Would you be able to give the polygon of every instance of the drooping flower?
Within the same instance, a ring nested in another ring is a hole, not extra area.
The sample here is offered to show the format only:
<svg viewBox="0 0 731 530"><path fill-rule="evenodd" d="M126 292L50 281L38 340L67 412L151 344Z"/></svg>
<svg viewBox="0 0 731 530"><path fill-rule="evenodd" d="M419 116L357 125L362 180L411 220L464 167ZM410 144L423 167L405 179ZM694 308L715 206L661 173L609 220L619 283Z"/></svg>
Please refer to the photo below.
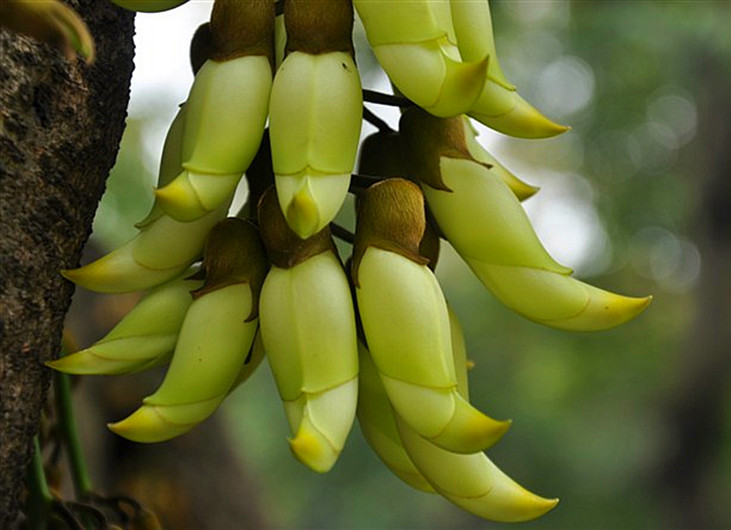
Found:
<svg viewBox="0 0 731 530"><path fill-rule="evenodd" d="M293 456L315 471L325 472L337 463L356 414L368 443L398 477L419 490L437 493L476 516L499 521L524 521L543 515L558 502L533 495L509 478L482 452L501 438L511 422L493 420L469 403L466 351L461 331L434 274L441 239L449 241L487 288L506 306L537 322L562 329L589 331L610 328L638 316L651 300L612 294L572 278L570 268L556 262L541 245L520 203L538 190L520 180L479 144L470 117L504 133L525 138L547 137L566 131L530 106L509 83L497 60L488 0L354 1L375 54L399 93L376 98L405 108L397 132L362 107L363 97L352 43L353 7L350 0L287 0L279 20L270 0L215 0L212 23L201 27L193 41L195 80L190 96L172 124L164 146L155 204L132 241L97 261L63 275L85 287L107 293L152 289L109 335L91 347L49 365L73 373L127 373L170 362L164 382L130 417L109 427L120 435L141 442L162 441L185 433L204 419L267 358L273 373L291 431ZM355 234L332 222L349 191L356 195L357 220ZM245 171L249 186L248 200L236 217L225 220L236 185ZM139 11L174 8L182 0L114 0ZM361 144L359 174L353 175L362 115L380 129ZM332 235L353 245L346 273Z"/></svg>

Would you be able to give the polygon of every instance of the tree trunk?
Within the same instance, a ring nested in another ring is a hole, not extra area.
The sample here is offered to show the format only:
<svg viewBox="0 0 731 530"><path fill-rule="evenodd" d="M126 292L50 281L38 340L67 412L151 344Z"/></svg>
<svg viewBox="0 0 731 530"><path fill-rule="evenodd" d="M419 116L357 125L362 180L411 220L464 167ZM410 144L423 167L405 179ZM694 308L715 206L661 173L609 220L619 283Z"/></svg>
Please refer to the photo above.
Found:
<svg viewBox="0 0 731 530"><path fill-rule="evenodd" d="M731 131L731 124L721 109L728 109L731 104L731 77L722 58L703 51L697 51L693 63L697 65L700 142L696 178L702 180L702 190L696 223L696 241L702 256L702 269L696 297L697 314L684 348L681 369L664 417L674 444L671 451L664 456L656 478L667 493L668 513L673 526L680 528L725 528L731 521L726 517L719 519L719 512L712 509L714 501L709 477L723 443L723 424L728 415L727 391L731 369L731 300L729 296L731 289L731 218L729 212L731 153L727 144Z"/></svg>
<svg viewBox="0 0 731 530"><path fill-rule="evenodd" d="M0 407L0 527L5 527L17 517L19 495L51 372L42 363L57 356L64 317L74 287L60 276L58 270L77 266L107 176L115 159L126 116L133 55L134 15L116 7L107 0L69 0L87 23L96 42L97 58L94 64L66 61L57 50L0 29Z"/></svg>

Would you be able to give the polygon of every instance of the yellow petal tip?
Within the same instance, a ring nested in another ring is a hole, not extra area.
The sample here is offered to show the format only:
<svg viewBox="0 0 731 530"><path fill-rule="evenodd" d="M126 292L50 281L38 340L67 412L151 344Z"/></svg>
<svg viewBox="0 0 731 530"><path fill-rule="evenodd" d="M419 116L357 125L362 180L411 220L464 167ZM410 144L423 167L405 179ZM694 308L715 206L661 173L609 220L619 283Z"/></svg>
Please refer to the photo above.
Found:
<svg viewBox="0 0 731 530"><path fill-rule="evenodd" d="M290 227L300 238L306 239L317 233L320 219L319 210L317 204L313 199L306 187L303 187L294 195L287 209L285 216Z"/></svg>
<svg viewBox="0 0 731 530"><path fill-rule="evenodd" d="M489 116L473 110L469 115L489 127L509 136L528 139L538 139L554 137L570 130L569 126L558 124L549 119L516 93L516 102L513 108L506 113L496 116Z"/></svg>
<svg viewBox="0 0 731 530"><path fill-rule="evenodd" d="M192 221L198 219L209 212L203 206L194 189L190 183L186 173L182 174L166 186L156 189L154 193L156 201L168 215L179 221Z"/></svg>
<svg viewBox="0 0 731 530"><path fill-rule="evenodd" d="M58 272L66 279L76 284L78 279L84 275L78 272L85 267L81 267L76 269L62 269Z"/></svg>
<svg viewBox="0 0 731 530"><path fill-rule="evenodd" d="M93 291L105 292L112 287L114 276L116 272L113 266L116 260L110 259L104 259L108 256L105 256L84 266L74 269L64 269L60 271L61 276L77 285Z"/></svg>
<svg viewBox="0 0 731 530"><path fill-rule="evenodd" d="M94 374L94 368L89 361L89 355L85 350L53 360L44 363L47 367L63 373L79 375L80 374Z"/></svg>
<svg viewBox="0 0 731 530"><path fill-rule="evenodd" d="M452 418L441 433L429 440L436 445L456 453L468 454L481 451L497 443L512 425L512 420L501 421L493 419L476 409L463 398L458 395L455 402L455 410Z"/></svg>
<svg viewBox="0 0 731 530"><path fill-rule="evenodd" d="M295 438L287 440L294 455L302 464L319 473L326 473L332 468L336 460L337 456L330 445L320 436L308 430L300 428Z"/></svg>
<svg viewBox="0 0 731 530"><path fill-rule="evenodd" d="M143 405L128 417L118 422L106 424L111 431L120 436L129 440L142 443L151 443L165 441L180 435L191 429L192 425L178 425L170 423L161 417L157 412L155 406Z"/></svg>
<svg viewBox="0 0 731 530"><path fill-rule="evenodd" d="M523 201L533 196L540 191L540 187L534 186L521 181L517 183L512 186L513 191L516 195L519 200Z"/></svg>

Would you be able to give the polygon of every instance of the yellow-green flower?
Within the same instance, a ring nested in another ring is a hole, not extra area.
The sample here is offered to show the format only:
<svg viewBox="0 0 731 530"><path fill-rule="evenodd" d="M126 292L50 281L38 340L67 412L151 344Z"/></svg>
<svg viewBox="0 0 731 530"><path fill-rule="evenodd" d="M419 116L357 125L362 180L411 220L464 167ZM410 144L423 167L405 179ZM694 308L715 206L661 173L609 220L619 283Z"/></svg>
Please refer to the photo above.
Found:
<svg viewBox="0 0 731 530"><path fill-rule="evenodd" d="M651 299L620 296L571 278L572 269L555 261L540 243L520 203L539 190L519 179L479 144L471 118L507 134L527 138L547 137L567 130L537 112L510 84L497 59L488 0L353 0L375 55L396 88L393 95L363 91L352 40L353 6L350 0L287 0L278 19L271 0L215 0L212 21L197 32L192 45L196 77L188 99L171 125L165 144L154 205L134 239L101 259L63 274L83 287L104 292L151 290L108 335L92 346L48 365L69 373L112 374L141 370L171 360L163 383L130 417L109 426L118 435L140 442L158 442L182 435L213 413L232 390L245 383L264 357L268 359L291 434L290 447L294 457L317 473L330 470L344 450L356 413L366 440L394 475L418 490L438 494L472 514L495 521L526 521L548 513L558 502L532 494L513 481L482 452L503 436L511 422L494 420L470 404L467 377L467 350L461 329L434 274L441 238L449 241L485 286L506 306L535 321L561 329L589 331L614 327L641 314ZM363 106L363 100L403 107L398 132ZM354 234L333 222L348 192L355 195L357 220ZM113 0L131 10L160 11L177 6L182 0ZM231 198L244 171L250 187L246 203L236 217L227 218ZM353 174L363 116L380 130L360 145L359 173ZM339 253L332 236L352 246Z"/></svg>

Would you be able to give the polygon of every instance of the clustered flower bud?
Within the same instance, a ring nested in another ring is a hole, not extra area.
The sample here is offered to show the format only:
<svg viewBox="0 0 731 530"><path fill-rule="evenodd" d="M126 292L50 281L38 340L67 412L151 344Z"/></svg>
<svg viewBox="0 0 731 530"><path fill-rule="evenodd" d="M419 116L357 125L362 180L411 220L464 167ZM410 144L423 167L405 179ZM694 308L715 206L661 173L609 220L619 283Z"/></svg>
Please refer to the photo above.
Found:
<svg viewBox="0 0 731 530"><path fill-rule="evenodd" d="M497 300L529 319L560 329L590 331L611 328L638 316L651 300L612 294L572 278L571 269L556 262L541 244L519 202L539 191L517 178L479 144L470 117L506 134L526 138L548 137L568 130L540 114L508 83L496 57L488 0L322 0L286 0L281 15L271 0L215 0L211 22L197 31L190 48L195 81L165 140L154 206L130 242L97 261L62 274L79 285L101 292L150 291L106 337L84 350L48 364L56 369L76 374L121 374L170 363L163 383L131 416L108 427L121 436L139 442L159 442L185 433L213 413L230 392L247 379L265 356L270 364L291 432L290 449L300 462L319 473L330 470L342 452L356 415L368 443L397 477L417 489L438 494L475 515L495 521L523 521L542 516L559 502L527 492L493 464L484 451L500 440L512 422L492 419L469 402L467 353L462 330L434 274L442 238L450 243ZM363 107L363 96L352 41L354 3L374 52L399 94L380 98L405 108L396 132ZM356 196L355 234L332 222L348 192ZM175 8L182 0L113 0L124 7L142 11ZM227 217L233 194L244 173L249 183L248 201L236 217ZM363 116L381 130L362 141L358 174L353 174ZM353 245L351 256L340 256L333 235Z"/></svg>

